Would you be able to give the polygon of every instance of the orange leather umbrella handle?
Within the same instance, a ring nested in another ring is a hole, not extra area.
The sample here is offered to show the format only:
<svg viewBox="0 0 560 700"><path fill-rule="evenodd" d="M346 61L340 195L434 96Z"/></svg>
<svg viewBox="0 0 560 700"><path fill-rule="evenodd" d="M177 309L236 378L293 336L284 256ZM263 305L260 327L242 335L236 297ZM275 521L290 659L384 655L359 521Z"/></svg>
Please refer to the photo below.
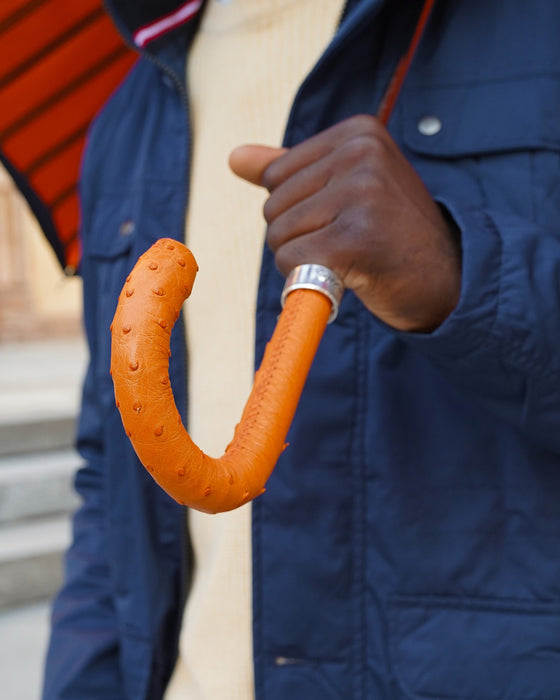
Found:
<svg viewBox="0 0 560 700"><path fill-rule="evenodd" d="M115 389L115 396L125 429L140 460L162 488L180 503L205 512L217 513L233 509L260 495L285 445L286 437L310 368L327 323L331 320L342 294L342 285L331 271L320 266L300 266L288 279L283 296L284 306L255 378L254 385L232 440L221 458L210 457L194 444L183 425L174 400L168 372L170 349L170 335L183 303L191 291L198 267L192 254L182 243L163 238L140 257L121 292L111 328L112 340L111 371Z"/></svg>
<svg viewBox="0 0 560 700"><path fill-rule="evenodd" d="M192 441L183 426L174 401L168 373L169 342L171 330L192 287L197 268L194 258L188 249L176 241L162 239L139 259L121 294L112 327L112 369L116 399L126 431L141 461L163 488L179 502L206 512L219 512L236 508L260 494L280 455L308 373L326 325L336 313L343 287L333 272L317 266L302 266L289 275L283 296L284 307L255 378L254 386L232 440L222 457L215 459L204 454ZM384 125L388 122L426 25L435 0L425 0L406 53L397 66L378 111L378 117Z"/></svg>

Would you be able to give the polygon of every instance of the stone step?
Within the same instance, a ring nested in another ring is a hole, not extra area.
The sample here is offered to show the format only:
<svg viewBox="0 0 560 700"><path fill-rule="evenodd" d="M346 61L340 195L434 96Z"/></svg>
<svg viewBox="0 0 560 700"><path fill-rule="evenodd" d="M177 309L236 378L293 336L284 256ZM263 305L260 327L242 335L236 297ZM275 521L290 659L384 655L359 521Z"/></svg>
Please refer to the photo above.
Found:
<svg viewBox="0 0 560 700"><path fill-rule="evenodd" d="M70 540L70 513L78 504L72 489L73 476L82 461L73 449L82 379L85 369L86 354L83 339L26 343L0 344L0 609L5 610L37 601L50 599L59 587L62 579L62 558Z"/></svg>
<svg viewBox="0 0 560 700"><path fill-rule="evenodd" d="M41 690L44 662L48 642L50 607L49 603L39 602L9 610L0 611L0 663L1 697L10 700L38 700L41 696Z"/></svg>
<svg viewBox="0 0 560 700"><path fill-rule="evenodd" d="M0 456L28 452L66 448L72 446L75 438L76 420L78 413L82 379L85 371L85 347L82 338L73 340L0 345Z"/></svg>
<svg viewBox="0 0 560 700"><path fill-rule="evenodd" d="M76 422L75 413L70 414L55 414L47 417L35 416L29 416L11 421L5 419L0 425L0 457L44 450L59 450L71 447L75 440Z"/></svg>
<svg viewBox="0 0 560 700"><path fill-rule="evenodd" d="M62 579L62 557L70 541L70 519L67 515L54 518L48 518L12 525L4 525L0 527L0 610L14 607L36 601L50 599L60 586Z"/></svg>
<svg viewBox="0 0 560 700"><path fill-rule="evenodd" d="M0 458L0 525L16 521L67 513L74 510L78 504L78 499L73 490L73 478L76 471L83 463L81 457L73 450L68 450L37 453Z"/></svg>

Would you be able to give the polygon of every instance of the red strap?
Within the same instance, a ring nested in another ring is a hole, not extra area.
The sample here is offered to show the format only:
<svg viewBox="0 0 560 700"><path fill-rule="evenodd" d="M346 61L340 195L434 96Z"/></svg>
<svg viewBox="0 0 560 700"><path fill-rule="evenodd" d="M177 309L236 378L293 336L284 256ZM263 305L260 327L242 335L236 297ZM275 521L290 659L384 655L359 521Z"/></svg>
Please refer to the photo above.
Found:
<svg viewBox="0 0 560 700"><path fill-rule="evenodd" d="M378 110L377 116L384 125L387 125L409 69L435 1L436 0L425 0L423 7L421 12L413 35L411 41L405 54L400 60L391 78Z"/></svg>

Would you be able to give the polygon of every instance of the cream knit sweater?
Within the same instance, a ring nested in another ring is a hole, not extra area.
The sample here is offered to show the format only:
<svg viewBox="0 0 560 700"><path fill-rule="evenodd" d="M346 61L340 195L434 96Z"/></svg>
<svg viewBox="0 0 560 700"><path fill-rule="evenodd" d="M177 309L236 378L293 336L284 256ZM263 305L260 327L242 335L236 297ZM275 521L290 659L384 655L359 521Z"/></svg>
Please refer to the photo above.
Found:
<svg viewBox="0 0 560 700"><path fill-rule="evenodd" d="M186 309L189 356L189 432L197 444L212 456L222 455L252 387L255 307L259 268L265 229L261 211L267 193L236 178L227 168L228 155L235 146L248 142L280 145L291 102L299 85L333 35L344 4L342 0L209 0L191 55L188 74L194 136L193 171L186 239L201 268ZM230 513L212 516L189 512L189 529L195 555L195 577L185 611L180 642L180 657L165 700L248 700L254 696L253 685L251 617L251 504Z"/></svg>

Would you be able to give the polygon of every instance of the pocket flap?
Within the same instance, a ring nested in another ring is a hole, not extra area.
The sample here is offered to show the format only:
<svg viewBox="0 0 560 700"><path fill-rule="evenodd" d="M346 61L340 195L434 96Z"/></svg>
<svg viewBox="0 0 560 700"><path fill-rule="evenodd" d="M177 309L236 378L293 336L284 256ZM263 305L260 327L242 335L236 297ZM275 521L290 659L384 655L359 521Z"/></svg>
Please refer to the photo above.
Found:
<svg viewBox="0 0 560 700"><path fill-rule="evenodd" d="M111 259L127 253L130 249L135 236L136 229L134 200L127 198L120 194L103 194L96 197L90 219L84 226L84 255L90 255L98 258Z"/></svg>
<svg viewBox="0 0 560 700"><path fill-rule="evenodd" d="M437 87L410 87L402 97L402 107L404 115L403 140L407 147L416 152L437 157L457 157L470 154L536 149L560 149L560 82L557 78L545 76L490 82L479 84ZM437 126L427 130L421 127L429 117L436 117L430 123Z"/></svg>
<svg viewBox="0 0 560 700"><path fill-rule="evenodd" d="M427 698L443 700L554 700L560 697L560 603L550 603L463 599L415 598L398 598L392 606L390 617L391 655L398 683L407 696L414 699Z"/></svg>

